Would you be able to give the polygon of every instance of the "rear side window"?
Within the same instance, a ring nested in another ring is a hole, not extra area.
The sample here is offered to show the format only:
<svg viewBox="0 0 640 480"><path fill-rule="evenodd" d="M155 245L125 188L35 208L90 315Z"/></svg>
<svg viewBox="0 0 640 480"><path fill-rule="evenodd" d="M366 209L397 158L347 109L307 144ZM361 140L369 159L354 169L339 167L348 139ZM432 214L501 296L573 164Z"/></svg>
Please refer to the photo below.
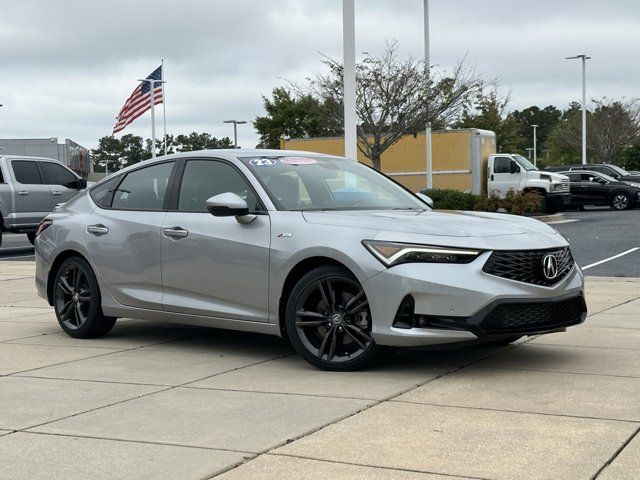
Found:
<svg viewBox="0 0 640 480"><path fill-rule="evenodd" d="M89 193L94 202L99 206L105 208L111 207L111 203L115 189L120 181L122 177L121 176L117 176L113 178L102 183L94 188L91 189Z"/></svg>
<svg viewBox="0 0 640 480"><path fill-rule="evenodd" d="M131 172L125 177L116 190L113 197L112 208L116 209L131 210L163 210L164 199L174 162L165 162Z"/></svg>
<svg viewBox="0 0 640 480"><path fill-rule="evenodd" d="M44 172L45 179L45 183L51 185L59 185L68 188L77 188L77 177L71 172L61 165L48 162L42 162L41 166Z"/></svg>
<svg viewBox="0 0 640 480"><path fill-rule="evenodd" d="M37 166L35 162L31 161L11 161L12 167L17 182L23 184L42 184L42 180Z"/></svg>

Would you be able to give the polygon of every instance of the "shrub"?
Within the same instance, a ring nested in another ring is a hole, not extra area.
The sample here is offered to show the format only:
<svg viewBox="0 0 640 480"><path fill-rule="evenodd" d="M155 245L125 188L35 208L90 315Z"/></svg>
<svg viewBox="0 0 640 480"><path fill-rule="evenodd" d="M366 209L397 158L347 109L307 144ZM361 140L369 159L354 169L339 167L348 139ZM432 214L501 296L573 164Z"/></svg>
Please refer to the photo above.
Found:
<svg viewBox="0 0 640 480"><path fill-rule="evenodd" d="M451 189L430 189L423 192L433 200L434 204L437 209L452 210L473 210L476 197L476 195L469 193Z"/></svg>
<svg viewBox="0 0 640 480"><path fill-rule="evenodd" d="M541 212L544 200L544 198L541 194L533 192L522 193L511 190L506 194L505 198L501 200L501 207L505 209L508 213L519 215L524 215Z"/></svg>
<svg viewBox="0 0 640 480"><path fill-rule="evenodd" d="M475 199L473 210L478 211L493 212L497 212L501 206L500 199L493 191L489 196L481 195L477 195Z"/></svg>

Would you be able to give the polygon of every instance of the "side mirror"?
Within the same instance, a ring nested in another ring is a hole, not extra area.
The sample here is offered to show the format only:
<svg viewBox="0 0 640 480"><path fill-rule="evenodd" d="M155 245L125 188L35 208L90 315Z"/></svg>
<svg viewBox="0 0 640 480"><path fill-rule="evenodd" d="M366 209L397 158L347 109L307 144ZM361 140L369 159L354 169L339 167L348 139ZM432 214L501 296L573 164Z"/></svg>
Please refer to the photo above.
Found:
<svg viewBox="0 0 640 480"><path fill-rule="evenodd" d="M433 209L434 207L434 203L432 199L428 196L425 194L418 192L420 193L416 193L416 195L419 199L425 203L431 208Z"/></svg>
<svg viewBox="0 0 640 480"><path fill-rule="evenodd" d="M510 164L510 173L512 174L516 174L520 173L521 170L519 165L515 162L513 160Z"/></svg>
<svg viewBox="0 0 640 480"><path fill-rule="evenodd" d="M234 216L239 223L249 223L254 220L257 216L249 214L248 206L245 200L244 200L236 194L231 192L227 192L211 197L206 200L206 207L208 212L217 217L223 217Z"/></svg>
<svg viewBox="0 0 640 480"><path fill-rule="evenodd" d="M77 189L81 190L87 188L87 180L86 180L82 178L78 178L77 181Z"/></svg>

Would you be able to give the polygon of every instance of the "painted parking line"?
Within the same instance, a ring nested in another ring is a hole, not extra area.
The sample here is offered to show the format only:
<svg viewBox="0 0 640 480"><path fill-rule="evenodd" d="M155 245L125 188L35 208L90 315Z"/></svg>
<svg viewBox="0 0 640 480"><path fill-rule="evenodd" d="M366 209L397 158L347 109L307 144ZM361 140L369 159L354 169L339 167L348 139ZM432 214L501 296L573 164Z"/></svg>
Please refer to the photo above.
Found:
<svg viewBox="0 0 640 480"><path fill-rule="evenodd" d="M582 270L586 270L593 267L597 266L610 261L616 259L634 252L640 250L640 247L635 247L623 252L622 252L618 254L604 259L589 265L582 267Z"/></svg>

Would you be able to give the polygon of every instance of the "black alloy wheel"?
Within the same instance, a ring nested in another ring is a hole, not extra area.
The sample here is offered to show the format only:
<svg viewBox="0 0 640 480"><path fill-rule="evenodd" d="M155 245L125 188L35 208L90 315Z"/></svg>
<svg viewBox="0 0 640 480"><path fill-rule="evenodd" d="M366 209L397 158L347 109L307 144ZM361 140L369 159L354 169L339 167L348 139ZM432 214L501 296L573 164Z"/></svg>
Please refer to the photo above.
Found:
<svg viewBox="0 0 640 480"><path fill-rule="evenodd" d="M617 192L612 195L611 201L611 207L615 210L624 210L630 208L631 204L631 199L629 195L625 193L621 192Z"/></svg>
<svg viewBox="0 0 640 480"><path fill-rule="evenodd" d="M53 294L54 307L59 324L66 333L75 338L91 338L103 336L112 329L116 321L114 317L105 317L102 312L101 305L101 298L96 278L90 266L84 259L77 257L72 257L61 264L56 274Z"/></svg>
<svg viewBox="0 0 640 480"><path fill-rule="evenodd" d="M366 294L360 284L346 269L336 266L328 266L315 269L305 275L294 288L288 300L286 315L286 326L289 337L296 351L310 363L324 370L355 370L370 362L376 355L379 349L372 336L372 318Z"/></svg>

